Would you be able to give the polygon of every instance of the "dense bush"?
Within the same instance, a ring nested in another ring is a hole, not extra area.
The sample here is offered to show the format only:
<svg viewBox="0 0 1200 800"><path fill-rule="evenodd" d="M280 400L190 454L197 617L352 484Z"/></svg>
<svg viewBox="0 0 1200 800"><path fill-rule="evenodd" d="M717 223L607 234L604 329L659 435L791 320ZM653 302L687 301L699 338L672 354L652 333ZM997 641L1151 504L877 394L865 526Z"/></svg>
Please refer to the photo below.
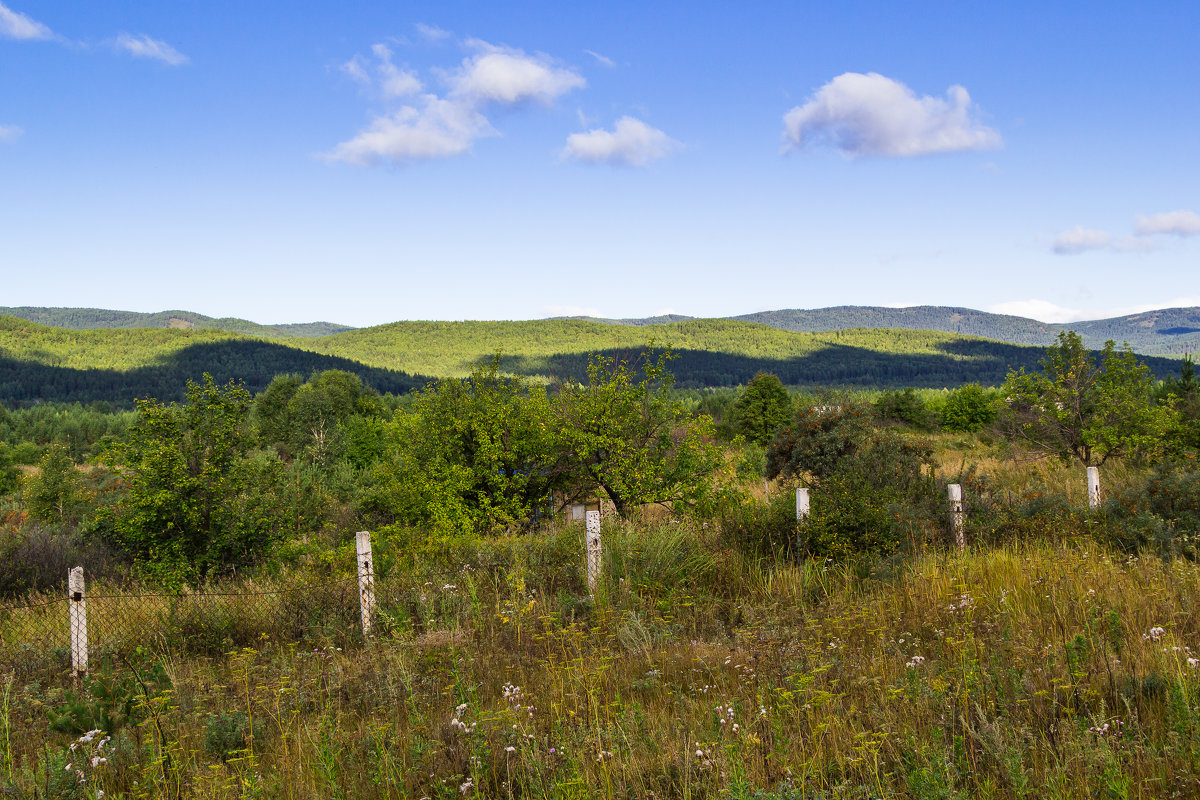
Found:
<svg viewBox="0 0 1200 800"><path fill-rule="evenodd" d="M1200 558L1200 466L1191 459L1183 462L1171 462L1159 465L1143 484L1127 489L1104 503L1104 532L1111 543L1127 551L1150 551L1167 558L1180 556L1193 560Z"/></svg>
<svg viewBox="0 0 1200 800"><path fill-rule="evenodd" d="M970 383L951 392L942 405L941 422L943 429L964 432L976 432L995 421L998 416L998 399L995 391L986 391L977 384Z"/></svg>

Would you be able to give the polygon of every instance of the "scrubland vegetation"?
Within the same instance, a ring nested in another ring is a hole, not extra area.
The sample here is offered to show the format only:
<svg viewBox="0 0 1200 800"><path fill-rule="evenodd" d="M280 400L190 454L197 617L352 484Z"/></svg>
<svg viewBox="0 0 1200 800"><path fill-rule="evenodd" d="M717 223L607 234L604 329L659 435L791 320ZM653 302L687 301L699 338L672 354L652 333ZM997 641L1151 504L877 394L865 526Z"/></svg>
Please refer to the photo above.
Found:
<svg viewBox="0 0 1200 800"><path fill-rule="evenodd" d="M797 393L764 373L735 393L674 390L666 360L592 360L585 382L545 386L503 376L502 358L404 399L381 397L348 372L280 376L259 394L209 380L189 385L184 403L149 402L107 418L102 408L57 407L58 417L13 409L1 417L4 528L0 545L0 783L12 797L620 797L845 798L1190 797L1200 792L1200 587L1195 536L1200 533L1199 396L1188 360L1177 378L1158 383L1130 356L1111 347L1097 360L1064 334L1036 373L1013 372L1002 388ZM95 628L90 673L73 682L66 653L65 567L84 564ZM601 497L608 502L601 583L590 595L584 581L583 530L554 511ZM353 531L372 530L379 610L369 640L359 630ZM968 549L954 549L945 485L964 487ZM1103 462L1104 504L1089 509L1082 468ZM793 488L810 488L812 516L796 522Z"/></svg>

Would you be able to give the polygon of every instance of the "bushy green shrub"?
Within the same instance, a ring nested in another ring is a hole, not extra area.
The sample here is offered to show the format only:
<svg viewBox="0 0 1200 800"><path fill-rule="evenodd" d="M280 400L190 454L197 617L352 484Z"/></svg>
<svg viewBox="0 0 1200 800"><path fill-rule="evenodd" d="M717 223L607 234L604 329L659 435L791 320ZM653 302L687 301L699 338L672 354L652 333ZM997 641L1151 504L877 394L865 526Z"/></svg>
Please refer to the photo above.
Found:
<svg viewBox="0 0 1200 800"><path fill-rule="evenodd" d="M977 384L971 383L951 392L942 405L941 416L942 427L947 430L963 432L976 432L995 421L998 416L998 403L995 391L986 391Z"/></svg>
<svg viewBox="0 0 1200 800"><path fill-rule="evenodd" d="M875 412L880 421L902 423L922 429L936 428L938 421L938 415L932 411L912 387L901 390L892 390L884 391L874 404Z"/></svg>
<svg viewBox="0 0 1200 800"><path fill-rule="evenodd" d="M1103 507L1103 531L1111 543L1126 551L1149 551L1168 558L1183 556L1195 561L1200 555L1197 538L1200 534L1200 466L1192 459L1158 465L1142 484L1130 488L1106 500Z"/></svg>

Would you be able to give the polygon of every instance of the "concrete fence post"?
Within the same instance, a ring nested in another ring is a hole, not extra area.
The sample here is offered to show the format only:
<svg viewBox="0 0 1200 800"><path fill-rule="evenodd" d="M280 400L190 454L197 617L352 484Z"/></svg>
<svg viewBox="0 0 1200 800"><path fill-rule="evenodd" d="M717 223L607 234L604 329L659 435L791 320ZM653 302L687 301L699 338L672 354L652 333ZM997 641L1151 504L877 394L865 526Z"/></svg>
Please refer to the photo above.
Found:
<svg viewBox="0 0 1200 800"><path fill-rule="evenodd" d="M68 596L72 669L77 676L88 671L88 642L85 583L83 567L79 566L68 570Z"/></svg>
<svg viewBox="0 0 1200 800"><path fill-rule="evenodd" d="M809 516L810 510L810 496L808 488L796 488L796 506L795 510L797 523L806 521Z"/></svg>
<svg viewBox="0 0 1200 800"><path fill-rule="evenodd" d="M1101 494L1099 472L1098 467L1087 467L1087 479L1089 508L1094 509L1098 508L1101 503Z"/></svg>
<svg viewBox="0 0 1200 800"><path fill-rule="evenodd" d="M965 518L962 497L962 489L960 484L950 484L947 486L949 499L951 506L953 528L956 546L961 550L965 548Z"/></svg>
<svg viewBox="0 0 1200 800"><path fill-rule="evenodd" d="M602 553L601 528L601 517L599 511L586 511L586 545L587 567L587 582L589 594L594 594L600 577Z"/></svg>
<svg viewBox="0 0 1200 800"><path fill-rule="evenodd" d="M358 566L358 578L360 598L361 621L364 637L369 636L372 628L376 604L375 591L375 577L371 545L371 537L369 531L359 531L356 535Z"/></svg>

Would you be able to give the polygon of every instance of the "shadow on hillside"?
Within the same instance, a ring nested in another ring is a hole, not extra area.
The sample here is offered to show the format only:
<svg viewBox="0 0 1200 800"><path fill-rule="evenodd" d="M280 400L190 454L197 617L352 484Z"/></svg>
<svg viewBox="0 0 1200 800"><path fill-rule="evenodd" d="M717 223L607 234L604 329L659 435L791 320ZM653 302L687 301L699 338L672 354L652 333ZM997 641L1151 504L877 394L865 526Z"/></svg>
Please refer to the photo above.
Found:
<svg viewBox="0 0 1200 800"><path fill-rule="evenodd" d="M954 339L938 345L939 353L891 353L853 346L832 344L808 354L791 358L756 357L687 349L675 350L670 366L679 389L742 385L761 372L773 373L788 385L833 385L882 388L924 387L929 388L955 387L972 382L988 385L1002 385L1010 369L1036 370L1045 348L966 339ZM546 376L560 380L585 381L588 354L570 353L543 357L501 356L500 370L528 376ZM1178 363L1168 358L1140 357L1159 378L1178 372ZM604 356L636 363L644 349L612 349L599 352Z"/></svg>
<svg viewBox="0 0 1200 800"><path fill-rule="evenodd" d="M201 343L185 347L156 363L128 370L112 369L78 369L0 357L0 402L12 406L22 406L44 401L92 402L105 401L123 407L132 406L135 399L152 397L166 401L183 399L187 380L199 381L206 371L219 383L240 379L251 392L260 392L280 373L297 373L307 376L316 371L339 369L359 375L366 384L381 392L404 393L428 383L430 379L393 370L366 366L350 359L308 352L271 342L253 340Z"/></svg>
<svg viewBox="0 0 1200 800"><path fill-rule="evenodd" d="M1000 384L1010 368L1022 367L1033 368L1044 350L1037 348L964 340L947 343L945 354L910 354L882 352L860 347L833 344L805 355L791 358L758 357L684 349L675 351L670 367L679 388L697 388L745 384L759 372L775 373L785 384L796 385L822 384L867 387L954 387L965 383ZM545 357L501 356L501 370L518 374L548 376L562 380L582 381L586 376L588 354L559 354ZM600 355L634 362L641 354L642 350L604 350Z"/></svg>

